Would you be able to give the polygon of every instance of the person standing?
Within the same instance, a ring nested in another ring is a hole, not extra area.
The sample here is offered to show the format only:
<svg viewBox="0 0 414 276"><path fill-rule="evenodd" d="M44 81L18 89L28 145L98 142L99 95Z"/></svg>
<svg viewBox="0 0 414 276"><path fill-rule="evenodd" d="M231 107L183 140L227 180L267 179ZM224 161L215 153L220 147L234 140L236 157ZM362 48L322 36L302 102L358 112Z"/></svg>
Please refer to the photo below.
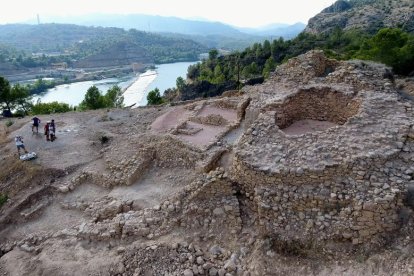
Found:
<svg viewBox="0 0 414 276"><path fill-rule="evenodd" d="M50 135L49 131L50 123L49 121L45 124L44 129L44 134L46 137L46 141L50 141Z"/></svg>
<svg viewBox="0 0 414 276"><path fill-rule="evenodd" d="M49 128L50 141L52 141L53 142L56 138L55 131L56 131L54 119L52 119L50 123Z"/></svg>
<svg viewBox="0 0 414 276"><path fill-rule="evenodd" d="M23 137L18 135L18 136L15 137L15 143L18 151L19 157L20 155L20 149L23 149L25 153L29 153L28 152L25 148L23 141Z"/></svg>
<svg viewBox="0 0 414 276"><path fill-rule="evenodd" d="M32 118L33 122L32 127L32 132L34 132L34 128L36 128L36 133L38 133L38 128L41 121L38 117L37 118L36 116Z"/></svg>

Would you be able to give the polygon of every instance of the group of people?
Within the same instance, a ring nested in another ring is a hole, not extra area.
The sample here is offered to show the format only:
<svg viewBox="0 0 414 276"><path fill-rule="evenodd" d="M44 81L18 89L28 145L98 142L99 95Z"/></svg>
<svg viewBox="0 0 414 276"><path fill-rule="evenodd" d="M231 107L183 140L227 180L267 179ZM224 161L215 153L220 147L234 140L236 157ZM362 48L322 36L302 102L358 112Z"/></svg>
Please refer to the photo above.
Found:
<svg viewBox="0 0 414 276"><path fill-rule="evenodd" d="M52 121L47 121L44 127L44 134L46 137L46 141L51 141L53 142L56 138L56 128L54 119L50 120ZM19 156L21 155L20 152L22 150L27 154L28 152L24 146L23 137L19 135L15 136L15 141ZM37 117L33 117L32 120L33 121L32 128L32 133L35 133L35 129L37 134L38 132L39 134L39 126L41 122L41 120Z"/></svg>
<svg viewBox="0 0 414 276"><path fill-rule="evenodd" d="M52 120L47 122L44 127L44 133L46 137L46 140L49 141L53 142L56 138L55 132L56 130L55 123L53 119Z"/></svg>
<svg viewBox="0 0 414 276"><path fill-rule="evenodd" d="M46 137L46 141L51 141L53 142L56 138L56 133L55 135L56 129L54 119L50 120L52 121L47 121L44 127L44 134ZM33 119L32 117L33 123L32 127L32 131L34 134L34 129L36 129L36 133L38 133L38 129L41 121L39 118L35 117Z"/></svg>

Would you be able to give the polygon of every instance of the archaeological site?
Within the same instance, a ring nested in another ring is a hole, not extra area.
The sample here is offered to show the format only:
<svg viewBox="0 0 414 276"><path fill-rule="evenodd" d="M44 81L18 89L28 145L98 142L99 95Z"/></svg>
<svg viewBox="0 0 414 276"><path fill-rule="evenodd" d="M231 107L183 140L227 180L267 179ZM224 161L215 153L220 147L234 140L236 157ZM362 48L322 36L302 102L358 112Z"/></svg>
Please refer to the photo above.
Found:
<svg viewBox="0 0 414 276"><path fill-rule="evenodd" d="M315 50L292 59L277 68L264 83L226 92L220 97L187 101L160 106L75 112L53 115L57 125L57 141L45 144L42 134L31 134L30 118L16 119L12 127L0 127L0 189L8 195L8 200L0 209L0 275L208 275L212 276L285 275L414 275L414 269L414 114L411 90L400 84L385 65L363 61L339 61L327 58L323 52ZM17 135L23 135L28 150L38 152L38 158L32 161L18 161L13 139ZM43 114L42 121L47 121L49 117Z"/></svg>

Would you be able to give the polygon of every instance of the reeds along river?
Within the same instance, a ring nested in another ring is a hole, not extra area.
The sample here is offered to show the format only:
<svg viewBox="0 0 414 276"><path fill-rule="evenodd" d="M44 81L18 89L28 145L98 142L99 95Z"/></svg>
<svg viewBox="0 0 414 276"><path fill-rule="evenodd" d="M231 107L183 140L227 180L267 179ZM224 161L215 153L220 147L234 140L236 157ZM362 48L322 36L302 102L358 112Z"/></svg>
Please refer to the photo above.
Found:
<svg viewBox="0 0 414 276"><path fill-rule="evenodd" d="M149 91L158 88L162 94L165 89L175 87L176 83L176 79L180 76L185 79L188 67L197 62L180 62L178 63L174 63L158 65L155 70L149 70L138 76L128 76L120 78L110 78L101 80L80 82L58 86L49 90L35 99L36 102L39 97L41 101L46 103L55 101L67 103L70 105L75 106L79 104L84 98L84 96L89 88L94 85L104 94L108 89L114 85L119 85L122 89L126 89L124 93L124 105L129 106L135 104L135 106L142 106L147 104L146 98Z"/></svg>

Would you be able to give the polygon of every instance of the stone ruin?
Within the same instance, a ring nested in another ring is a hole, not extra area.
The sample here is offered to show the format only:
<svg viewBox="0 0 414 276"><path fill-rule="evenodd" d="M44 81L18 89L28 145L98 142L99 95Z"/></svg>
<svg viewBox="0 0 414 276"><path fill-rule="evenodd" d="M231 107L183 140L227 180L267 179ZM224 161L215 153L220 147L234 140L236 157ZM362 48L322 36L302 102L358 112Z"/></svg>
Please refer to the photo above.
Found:
<svg viewBox="0 0 414 276"><path fill-rule="evenodd" d="M379 64L357 61L343 62L327 59L321 51L311 51L278 67L264 84L245 87L241 93L230 93L220 98L180 103L164 108L146 124L147 130L134 135L132 127L122 127L128 139L113 138L110 145L101 147L100 157L69 176L69 180L59 187L60 192L68 193L69 201L59 203L62 209L82 212L89 219L78 225L41 236L34 234L21 241L11 241L0 245L1 252L9 252L16 246L27 252L53 252L46 257L53 257L54 244L65 244L64 248L72 248L80 241L109 244L108 248L115 248L122 261L109 269L112 275L226 275L269 275L273 267L266 267L262 261L274 256L271 250L263 248L266 240L297 243L301 245L314 244L322 246L334 243L370 244L381 241L400 228L404 214L413 214L407 202L410 187L414 187L414 134L412 101L402 98L389 76L389 69ZM177 188L154 205L142 205L132 197L118 198L112 194L92 200L70 199L70 193L85 183L112 189L116 186L137 186L148 171L169 178L158 178Z"/></svg>
<svg viewBox="0 0 414 276"><path fill-rule="evenodd" d="M245 200L252 211L253 222L263 236L276 236L280 239L307 242L317 240L349 241L355 244L365 243L385 236L399 227L401 210L403 210L408 186L413 184L414 162L414 134L411 103L402 100L388 77L389 69L381 65L359 61L340 62L326 58L321 51L311 51L280 66L265 84L244 88L241 96L186 103L174 106L157 119L151 126L152 135L140 137L140 142L134 141L130 146L114 147L112 151L127 150L134 147L139 149L129 161L107 159L106 163L109 173L105 175L84 173L73 180L73 186L89 179L107 186L134 184L151 164L161 167L181 166L204 173L179 196L184 215L176 216L177 206L170 207L174 214L171 221L182 221L182 226L193 230L199 227L185 220L204 221L203 216L215 216L225 209L216 210L221 201L232 202L227 209L234 213L227 228L234 234L241 230L239 202ZM244 119L244 126L240 138L226 148L222 141L231 130L239 128ZM289 128L304 121L317 126L301 132L290 132ZM230 151L232 155L230 165L226 168L220 167L220 159ZM212 212L197 214L201 207ZM201 142L195 142L197 137L209 137ZM208 225L220 229L221 225Z"/></svg>
<svg viewBox="0 0 414 276"><path fill-rule="evenodd" d="M259 217L259 225L263 235L275 235L288 240L348 240L355 244L371 241L375 237L383 236L399 227L400 221L399 213L404 207L403 202L407 194L407 185L413 185L414 161L414 137L412 104L401 100L391 81L385 77L388 69L378 64L370 64L360 61L340 62L326 59L321 51L313 51L296 58L279 67L268 82L263 85L245 88L245 92L253 99L246 111L246 118L250 123L241 140L235 148L235 156L231 171L231 179L239 183L239 187L251 202ZM328 129L293 135L284 132L289 126L301 120L329 121L333 124Z"/></svg>

